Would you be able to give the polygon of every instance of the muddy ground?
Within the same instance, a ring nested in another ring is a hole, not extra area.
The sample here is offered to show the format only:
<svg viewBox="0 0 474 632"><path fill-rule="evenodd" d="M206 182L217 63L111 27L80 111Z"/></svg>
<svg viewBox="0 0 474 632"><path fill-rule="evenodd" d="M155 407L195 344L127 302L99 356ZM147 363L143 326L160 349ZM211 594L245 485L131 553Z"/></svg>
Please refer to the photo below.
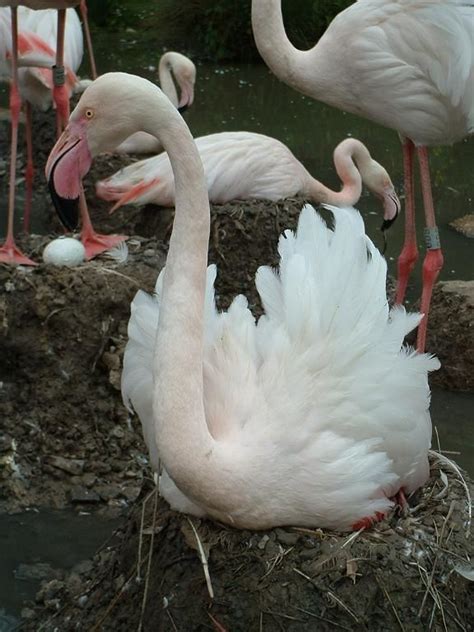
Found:
<svg viewBox="0 0 474 632"><path fill-rule="evenodd" d="M0 420L0 512L36 505L94 510L109 513L130 512L113 545L100 552L86 575L73 574L65 581L47 585L38 597L38 610L30 609L27 630L62 630L137 630L146 582L135 580L142 500L150 493L151 480L138 420L129 416L120 399L120 374L130 302L138 288L151 290L165 257L173 211L149 207L137 212L126 208L109 218L106 203L92 201L91 210L97 230L130 234L128 262L121 264L103 257L73 269L49 267L41 263L35 269L0 267ZM193 522L210 553L211 577L216 596L212 602L208 596L191 526L185 517L173 514L159 501L156 528L150 529L153 501L147 503L140 576L145 576L151 531L154 535L153 557L143 619L143 630L195 630L220 629L212 617L228 630L432 630L470 629L468 583L453 567L464 568L470 545L465 538L466 498L458 477L436 464L430 484L411 504L415 511L402 519L396 517L354 540L320 531L276 530L266 533L236 532L208 522ZM256 316L261 310L252 279L260 263L276 263L276 239L284 228L294 228L302 201L289 200L278 203L234 203L212 209L210 261L218 263L217 298L223 309L237 292L245 293ZM473 305L462 288L437 288L434 296L428 350L439 355L444 367L432 376L432 382L450 389L474 390ZM103 156L97 161L86 184L89 199L94 200L90 184L124 162L117 156ZM24 250L37 261L52 235L19 239ZM45 202L41 165L51 144L45 136L36 181L35 203ZM50 210L47 224L53 232L61 228ZM0 193L6 194L3 178Z"/></svg>

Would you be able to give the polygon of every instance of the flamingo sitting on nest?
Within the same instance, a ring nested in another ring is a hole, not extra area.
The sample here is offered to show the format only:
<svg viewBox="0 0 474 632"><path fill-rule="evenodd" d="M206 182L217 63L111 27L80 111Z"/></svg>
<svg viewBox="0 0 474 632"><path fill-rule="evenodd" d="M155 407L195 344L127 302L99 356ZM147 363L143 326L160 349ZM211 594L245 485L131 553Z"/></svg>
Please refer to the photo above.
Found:
<svg viewBox="0 0 474 632"><path fill-rule="evenodd" d="M373 159L364 144L353 138L343 140L334 150L334 165L343 185L341 192L333 191L314 178L282 142L258 133L242 132L223 132L197 138L196 143L204 167L210 203L221 204L233 200L261 199L278 200L300 194L317 203L328 203L340 206L353 206L359 201L363 183L382 200L384 208L384 225L390 224L396 217L401 206L387 171ZM175 189L172 169L168 154L161 154L129 165L108 178L97 183L96 188L97 195L104 200L118 200L112 211L125 204L141 205L151 203L163 206L173 206L175 201Z"/></svg>
<svg viewBox="0 0 474 632"><path fill-rule="evenodd" d="M252 23L256 44L265 62L282 81L311 97L343 110L351 112L396 130L403 140L403 149L406 199L405 242L398 261L398 277L396 303L403 302L409 276L418 257L416 240L413 174L413 156L415 149L418 156L426 226L425 233L427 251L423 264L423 284L421 308L424 317L418 330L417 347L420 352L425 348L428 315L433 287L443 264L443 258L433 204L427 147L455 143L474 131L474 0L359 0L337 15L314 47L305 51L296 49L286 36L281 9L281 0L252 0Z"/></svg>
<svg viewBox="0 0 474 632"><path fill-rule="evenodd" d="M133 302L122 384L125 400L139 412L154 468L161 472L160 491L175 509L201 516L207 516L239 528L261 529L282 525L301 525L348 529L366 526L393 507L391 497L401 490L412 492L429 477L428 454L431 436L427 373L440 365L436 359L403 346L404 336L420 322L420 314L407 314L401 305L389 311L385 290L386 262L365 234L362 219L354 209L331 207L336 224L331 230L310 205L303 208L296 233L288 231L279 239L280 265L278 272L262 266L255 278L266 314L256 323L243 296L236 297L227 312L217 313L214 302L215 266L207 267L210 213L206 182L199 154L184 120L160 90L146 79L121 73L109 73L96 80L83 94L65 130L49 156L46 173L54 201L61 216L73 214L81 187L80 183L98 152L109 151L139 129L157 136L168 153L176 182L176 211L165 270L160 274L154 298L139 291Z"/></svg>

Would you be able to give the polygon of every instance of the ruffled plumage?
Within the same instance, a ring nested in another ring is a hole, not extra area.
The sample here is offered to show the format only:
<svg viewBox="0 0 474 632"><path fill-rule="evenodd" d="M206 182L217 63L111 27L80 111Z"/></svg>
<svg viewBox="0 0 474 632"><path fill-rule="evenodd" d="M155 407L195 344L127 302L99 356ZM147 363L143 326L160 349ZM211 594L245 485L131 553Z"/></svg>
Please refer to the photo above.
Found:
<svg viewBox="0 0 474 632"><path fill-rule="evenodd" d="M360 214L353 209L332 208L334 228L328 227L323 217L307 205L302 209L296 233L287 230L279 241L280 264L278 272L264 266L257 271L256 284L266 313L256 323L243 296L237 296L227 312L217 313L214 301L215 266L208 267L205 308L204 401L208 429L222 450L239 489L247 489L226 521L242 526L266 527L265 516L272 516L268 525L295 524L347 529L361 518L388 510L393 503L388 499L402 487L409 492L423 484L428 475L427 453L431 442L431 423L428 411L430 396L426 373L440 366L436 359L403 346L404 336L420 322L420 314L407 314L402 306L389 310L386 295L386 262L366 235ZM156 444L152 413L153 374L152 359L159 312L162 273L158 279L154 298L140 291L132 303L122 381L123 400L139 414L154 469L159 469L159 448ZM160 484L161 493L178 510L220 518L218 510L188 501L165 473Z"/></svg>

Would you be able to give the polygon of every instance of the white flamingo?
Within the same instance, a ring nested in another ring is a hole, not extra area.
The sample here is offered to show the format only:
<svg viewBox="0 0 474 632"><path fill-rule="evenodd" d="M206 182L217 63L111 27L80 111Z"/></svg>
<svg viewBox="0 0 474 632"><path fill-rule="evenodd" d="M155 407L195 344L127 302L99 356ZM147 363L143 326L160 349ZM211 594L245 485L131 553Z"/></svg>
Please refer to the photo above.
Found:
<svg viewBox="0 0 474 632"><path fill-rule="evenodd" d="M51 76L52 82L52 97L56 106L57 131L60 132L69 115L69 101L70 91L73 81L71 77L66 82L65 56L70 54L74 58L70 65L74 65L79 55L82 59L82 34L78 35L71 12L66 13L69 8L80 5L86 31L93 74L95 69L87 19L87 9L85 0L0 0L0 35L3 39L0 43L0 76L10 78L11 140L7 232L4 244L0 249L0 262L11 264L36 265L33 261L24 255L15 243L13 227L14 221L16 168L19 115L21 109L20 78L27 98L38 99L43 107L45 103L44 84L49 84L49 71L45 70L33 73L29 67L38 65L44 69L51 65L51 58L54 57L54 71ZM28 141L27 192L25 214L25 226L28 227L33 172L31 150L31 113L27 105L27 137ZM19 29L19 8L31 28L39 29L41 36L29 29L22 33ZM66 15L72 27L72 35L74 42L65 46ZM85 222L91 225L83 199L83 214L87 215ZM10 7L10 18L8 21L3 7ZM41 12L38 16L31 15L29 9ZM54 44L50 40L54 31L56 40ZM57 15L57 25L53 23ZM5 61L8 54L9 64ZM26 50L21 50L23 44Z"/></svg>
<svg viewBox="0 0 474 632"><path fill-rule="evenodd" d="M442 267L443 259L435 217L430 180L427 146L455 143L474 131L474 0L359 0L338 15L314 47L306 51L298 50L290 43L284 28L280 0L252 0L252 23L257 46L264 60L277 76L294 88L314 98L346 111L359 115L396 130L403 137L403 147L406 197L405 242L398 263L397 303L403 303L408 278L418 256L416 241L413 184L413 153L416 148L419 162L426 224L425 233L427 251L423 265L423 288L420 311L425 314L418 331L417 347L421 352L425 346L427 321L433 286Z"/></svg>
<svg viewBox="0 0 474 632"><path fill-rule="evenodd" d="M317 203L326 203L342 206L353 206L359 201L363 183L384 202L384 221L389 223L395 219L400 207L393 185L386 170L372 158L367 148L360 141L351 138L343 140L334 150L334 165L343 185L340 191L333 191L314 178L283 142L264 135L248 132L223 132L201 137L195 140L204 168L210 202L220 204L233 200L261 199L278 200L300 194ZM118 200L112 211L126 203L138 206L149 203L173 207L175 199L174 176L169 158L166 152L156 156L129 165L110 177L97 183L96 190L98 197L107 200Z"/></svg>
<svg viewBox="0 0 474 632"><path fill-rule="evenodd" d="M410 492L424 483L429 472L427 455L431 434L427 372L438 367L436 359L402 347L405 334L417 325L421 315L407 314L400 305L389 312L385 290L386 262L365 234L362 219L355 210L332 207L336 225L332 231L309 205L302 210L296 234L288 231L281 237L279 274L267 267L260 268L255 279L266 312L256 324L243 295L236 298L227 312L217 313L214 302L215 266L207 267L210 215L205 176L196 146L182 117L158 88L145 79L117 72L101 76L84 92L64 132L49 156L46 173L59 212L70 213L79 196L80 181L99 152L110 150L136 130L144 130L159 137L170 157L176 184L176 209L166 266L158 281L155 298L139 292L133 301L123 377L124 398L139 412L155 469L163 466L159 490L175 509L213 518L240 528L267 528L279 525L304 525L346 529L366 526L394 505L389 498L402 489Z"/></svg>
<svg viewBox="0 0 474 632"><path fill-rule="evenodd" d="M161 56L158 71L159 82L162 90L179 111L183 112L192 105L194 98L194 86L196 78L196 68L193 62L183 54L169 50ZM158 154L163 148L158 139L154 136L145 132L137 132L118 146L115 151L119 153ZM179 97L173 78L174 77L179 87L180 92Z"/></svg>

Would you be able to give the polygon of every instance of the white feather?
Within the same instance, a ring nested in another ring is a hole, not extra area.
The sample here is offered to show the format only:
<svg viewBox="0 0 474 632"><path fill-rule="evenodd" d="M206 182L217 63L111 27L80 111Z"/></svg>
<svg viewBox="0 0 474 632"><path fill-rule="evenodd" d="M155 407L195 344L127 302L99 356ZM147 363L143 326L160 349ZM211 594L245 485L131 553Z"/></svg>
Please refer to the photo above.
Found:
<svg viewBox="0 0 474 632"><path fill-rule="evenodd" d="M334 217L333 231L310 205L303 208L296 233L287 231L279 241L280 263L278 272L260 267L255 280L266 312L256 324L244 297L238 295L226 313L217 313L214 302L215 266L209 267L205 305L204 400L208 428L216 440L229 447L228 459L238 476L255 477L255 490L227 520L261 523L260 511L270 513L274 524L287 524L297 514L299 523L347 529L360 518L388 510L393 503L388 498L402 487L411 492L426 480L431 433L427 373L440 365L433 357L404 348L404 337L421 319L399 307L389 311L385 292L386 262L365 234L362 219L354 209L329 207ZM161 275L153 298L139 291L133 302L122 379L123 400L139 413L154 467L158 467L159 446L155 443L152 415L153 370L152 358L159 313ZM200 515L215 513L188 500L164 473L161 491L174 507Z"/></svg>

